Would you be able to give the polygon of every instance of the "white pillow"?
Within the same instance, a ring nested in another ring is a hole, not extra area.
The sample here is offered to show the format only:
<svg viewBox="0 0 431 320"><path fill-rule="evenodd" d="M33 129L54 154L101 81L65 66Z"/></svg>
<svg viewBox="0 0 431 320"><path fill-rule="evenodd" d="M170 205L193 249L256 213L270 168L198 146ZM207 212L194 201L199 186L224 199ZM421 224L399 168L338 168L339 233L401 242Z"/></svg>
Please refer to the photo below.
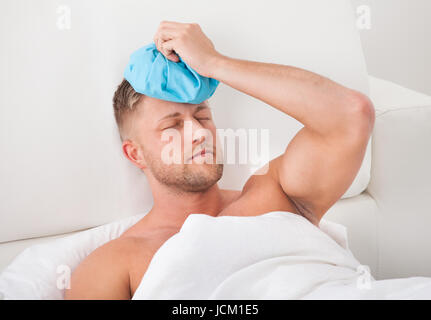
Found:
<svg viewBox="0 0 431 320"><path fill-rule="evenodd" d="M7 299L63 299L67 281L72 272L84 258L88 256L92 251L113 239L117 238L125 231L141 219L146 214L139 214L117 221L55 240L44 243L31 246L27 248L15 258L12 262L0 275L0 298Z"/></svg>
<svg viewBox="0 0 431 320"><path fill-rule="evenodd" d="M146 214L140 214L108 224L69 236L29 247L16 257L12 262L0 275L0 299L24 299L31 300L64 299L64 292L70 275L80 262L94 250L111 240L118 238L122 233L142 218ZM343 225L321 219L319 228L335 240L341 247L348 249L347 229Z"/></svg>

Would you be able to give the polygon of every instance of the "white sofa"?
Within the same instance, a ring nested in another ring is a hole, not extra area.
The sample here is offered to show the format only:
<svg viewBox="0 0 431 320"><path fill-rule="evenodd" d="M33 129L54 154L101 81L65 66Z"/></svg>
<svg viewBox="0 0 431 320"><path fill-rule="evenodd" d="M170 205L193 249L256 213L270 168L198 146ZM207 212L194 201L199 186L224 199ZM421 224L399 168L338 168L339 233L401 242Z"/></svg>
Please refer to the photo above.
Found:
<svg viewBox="0 0 431 320"><path fill-rule="evenodd" d="M350 247L359 260L370 267L376 279L413 276L431 276L431 255L427 249L431 241L431 217L427 201L431 194L431 98L388 82L368 76L353 11L348 0L275 0L248 2L244 7L240 1L220 0L210 8L200 0L190 0L186 7L175 0L152 3L149 9L142 0L128 0L121 3L115 0L76 1L70 5L60 6L49 0L39 2L6 0L0 3L0 15L4 24L14 26L9 30L0 30L4 50L0 50L0 62L5 66L0 76L0 86L3 90L0 99L0 149L4 151L0 159L0 190L3 198L0 202L0 272L25 247L147 211L152 205L151 193L144 176L122 156L112 112L111 100L114 89L120 79L129 54L147 39L151 39L160 20L197 21L221 52L229 56L294 65L314 71L370 95L377 110L377 119L369 150L357 178L343 198L329 210L325 218L341 223L348 228ZM293 119L245 95L221 85L211 100L218 128L271 128L271 156L279 155L300 125ZM250 172L237 167L226 171L221 184L221 188L240 189ZM238 23L238 17L244 17L244 23Z"/></svg>
<svg viewBox="0 0 431 320"><path fill-rule="evenodd" d="M431 97L378 78L370 77L370 96L376 108L376 121L372 139L371 179L367 188L362 194L352 198L341 200L332 207L325 217L329 219L343 224L348 227L349 239L353 251L362 263L368 264L377 279L383 279L413 276L431 276L431 235L429 231L431 224L431 209L429 205L429 199L431 195Z"/></svg>

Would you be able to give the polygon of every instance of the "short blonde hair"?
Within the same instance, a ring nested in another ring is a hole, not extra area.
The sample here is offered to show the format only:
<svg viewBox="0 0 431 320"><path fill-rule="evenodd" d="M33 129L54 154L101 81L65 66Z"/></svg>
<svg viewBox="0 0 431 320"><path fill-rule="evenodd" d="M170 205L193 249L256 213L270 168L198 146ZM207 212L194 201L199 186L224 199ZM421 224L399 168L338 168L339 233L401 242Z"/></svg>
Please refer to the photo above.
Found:
<svg viewBox="0 0 431 320"><path fill-rule="evenodd" d="M141 99L144 95L137 92L134 89L126 79L123 79L117 88L114 94L113 101L113 105L115 118L119 131L121 140L125 139L124 138L124 131L125 117L136 109L136 106Z"/></svg>

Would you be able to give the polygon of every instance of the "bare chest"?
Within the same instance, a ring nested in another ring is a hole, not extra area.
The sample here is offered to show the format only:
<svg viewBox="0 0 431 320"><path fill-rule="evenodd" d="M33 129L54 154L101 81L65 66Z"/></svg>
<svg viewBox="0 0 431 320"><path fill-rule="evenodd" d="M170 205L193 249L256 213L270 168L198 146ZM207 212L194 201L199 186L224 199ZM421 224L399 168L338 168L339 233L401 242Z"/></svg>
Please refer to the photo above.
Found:
<svg viewBox="0 0 431 320"><path fill-rule="evenodd" d="M158 250L169 238L173 236L176 232L170 231L172 232L164 232L148 238L143 239L141 244L139 241L136 246L133 250L133 259L130 259L129 266L129 275L130 287L131 295L133 296L146 272L155 254Z"/></svg>

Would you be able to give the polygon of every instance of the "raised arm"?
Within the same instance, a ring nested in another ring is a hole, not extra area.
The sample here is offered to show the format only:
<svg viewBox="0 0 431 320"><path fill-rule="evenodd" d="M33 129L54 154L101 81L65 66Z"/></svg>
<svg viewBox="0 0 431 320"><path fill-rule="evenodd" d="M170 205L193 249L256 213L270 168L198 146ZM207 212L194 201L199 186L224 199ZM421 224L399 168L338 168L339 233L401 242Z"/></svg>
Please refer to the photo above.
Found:
<svg viewBox="0 0 431 320"><path fill-rule="evenodd" d="M161 23L154 39L159 50L172 61L178 61L177 53L191 67L202 75L216 79L240 91L256 98L300 121L304 126L289 143L284 154L270 163L270 173L262 177L254 177L249 180L243 189L244 194L252 189L259 193L265 193L264 185L268 186L268 193L280 186L286 196L295 206L298 212L317 224L330 207L342 196L351 184L360 168L374 124L374 108L368 97L354 90L345 87L317 74L291 66L242 60L225 56L216 51L211 41L207 38L198 25L165 21ZM249 197L251 201L257 197Z"/></svg>
<svg viewBox="0 0 431 320"><path fill-rule="evenodd" d="M364 95L356 91L349 89L315 73L289 66L269 63L262 63L242 60L221 56L215 60L212 77L234 88L261 100L300 121L304 126L289 143L283 155L273 163L278 167L272 169L272 176L276 175L276 180L300 213L316 224L333 204L346 192L359 171L374 124L374 108L370 100Z"/></svg>

